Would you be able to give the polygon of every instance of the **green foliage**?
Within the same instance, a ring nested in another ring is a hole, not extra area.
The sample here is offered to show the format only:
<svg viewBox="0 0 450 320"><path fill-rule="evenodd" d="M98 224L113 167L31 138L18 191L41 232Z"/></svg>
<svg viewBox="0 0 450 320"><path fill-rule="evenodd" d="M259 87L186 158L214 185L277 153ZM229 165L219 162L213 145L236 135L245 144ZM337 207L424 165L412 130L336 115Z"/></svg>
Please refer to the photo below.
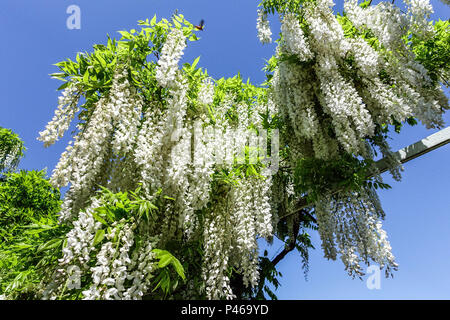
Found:
<svg viewBox="0 0 450 320"><path fill-rule="evenodd" d="M94 210L93 215L94 219L101 223L106 228L111 227L114 222L121 221L124 223L131 219L133 220L142 219L148 223L157 219L156 210L159 208L151 202L140 197L139 195L140 188L134 191L114 193L106 188L101 187L100 195L103 199L104 205ZM159 190L156 195L160 195L162 190ZM102 242L98 240L96 244Z"/></svg>
<svg viewBox="0 0 450 320"><path fill-rule="evenodd" d="M12 130L0 127L0 179L4 173L15 170L21 158L24 154L25 149L23 141Z"/></svg>
<svg viewBox="0 0 450 320"><path fill-rule="evenodd" d="M6 180L0 183L0 233L3 241L9 241L21 231L19 227L31 224L42 219L51 219L58 212L60 204L60 195L59 190L53 188L45 177L45 171L28 171L22 170L18 173L10 173L6 175Z"/></svg>
<svg viewBox="0 0 450 320"><path fill-rule="evenodd" d="M412 34L410 36L410 44L416 57L416 60L420 62L427 70L430 77L435 83L442 82L448 87L449 83L450 69L449 60L450 62L450 22L439 20L434 25L435 35L429 39L425 41Z"/></svg>
<svg viewBox="0 0 450 320"><path fill-rule="evenodd" d="M276 12L280 13L289 12L297 12L301 7L303 3L310 2L315 2L315 0L264 0L258 5L263 7L265 12L273 14Z"/></svg>
<svg viewBox="0 0 450 320"><path fill-rule="evenodd" d="M162 293L163 291L164 299L169 294L174 291L175 291L178 286L178 277L173 280L171 278L171 274L169 271L168 266L171 265L180 279L185 280L186 278L183 267L179 260L176 258L169 252L165 250L153 249L152 252L156 254L156 258L159 260L158 264L158 268L162 269L160 273L157 276L155 280L156 285L153 290L154 291L161 287Z"/></svg>
<svg viewBox="0 0 450 320"><path fill-rule="evenodd" d="M250 300L266 300L266 296L273 300L278 300L276 295L269 286L270 283L273 286L275 290L279 288L280 284L279 280L282 276L282 273L278 271L271 261L268 257L268 253L265 249L264 255L259 257L259 271L260 279L263 279L259 283L257 287L253 288L249 287L244 287L242 281L242 276L238 273L233 270L231 279L231 283L233 290L233 292L237 295L237 299Z"/></svg>
<svg viewBox="0 0 450 320"><path fill-rule="evenodd" d="M57 252L61 250L64 236L67 228L58 224L57 214L61 202L59 190L53 188L45 177L45 171L23 171L19 173L10 173L6 175L6 180L0 183L0 294L4 294L13 299L27 299L33 297L45 272L56 263Z"/></svg>
<svg viewBox="0 0 450 320"><path fill-rule="evenodd" d="M59 72L53 73L52 77L66 82L58 88L62 90L69 85L69 81L76 84L78 90L85 98L85 103L81 107L78 117L82 126L91 116L94 104L103 96L108 93L111 86L114 72L117 67L126 65L129 70L129 79L139 90L146 101L146 106L152 105L151 101L160 104L167 95L167 91L156 85L155 74L156 62L160 55L164 43L169 31L173 27L183 30L184 35L191 41L199 40L194 32L194 26L185 19L183 15L174 15L170 23L166 18L156 22L156 14L151 20L139 21L140 30L133 29L129 31L119 31L122 37L119 41L108 37L107 45L99 44L93 46L94 50L92 53L78 53L75 60L68 59L55 64L59 68Z"/></svg>
<svg viewBox="0 0 450 320"><path fill-rule="evenodd" d="M266 250L263 257L260 257L260 276L263 277L266 281L260 283L259 290L253 293L255 300L265 300L265 295L267 295L270 299L274 300L278 299L276 295L270 288L268 285L270 283L276 291L280 285L279 278L282 278L282 273L278 271L270 260L267 256L268 252Z"/></svg>
<svg viewBox="0 0 450 320"><path fill-rule="evenodd" d="M367 0L365 1L364 1L358 5L362 8L366 8L369 7L372 2L372 0Z"/></svg>
<svg viewBox="0 0 450 320"><path fill-rule="evenodd" d="M348 155L342 157L331 161L327 161L319 159L304 158L299 161L295 170L294 178L295 190L300 194L307 194L308 203L314 203L321 195L328 194L338 191L357 191L366 187L378 189L379 188L390 188L390 186L374 179L370 178L373 167L373 160L361 160L355 157Z"/></svg>

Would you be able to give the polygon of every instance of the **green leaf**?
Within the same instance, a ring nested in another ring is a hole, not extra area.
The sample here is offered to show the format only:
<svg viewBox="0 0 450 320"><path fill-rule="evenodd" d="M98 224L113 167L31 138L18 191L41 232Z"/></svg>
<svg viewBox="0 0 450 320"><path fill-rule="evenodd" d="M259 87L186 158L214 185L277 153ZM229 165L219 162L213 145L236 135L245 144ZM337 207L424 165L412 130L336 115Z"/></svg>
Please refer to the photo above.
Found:
<svg viewBox="0 0 450 320"><path fill-rule="evenodd" d="M97 54L96 57L97 59L100 63L103 68L106 68L107 64L103 57L99 54Z"/></svg>
<svg viewBox="0 0 450 320"><path fill-rule="evenodd" d="M367 1L362 2L360 5L361 8L366 8L370 6L368 5L370 5L372 1L367 0Z"/></svg>
<svg viewBox="0 0 450 320"><path fill-rule="evenodd" d="M151 20L150 22L150 26L154 26L156 23L156 18L157 20L156 13Z"/></svg>
<svg viewBox="0 0 450 320"><path fill-rule="evenodd" d="M172 263L173 267L174 265L175 270L180 277L184 280L185 280L184 268L183 267L179 260L174 257L173 256Z"/></svg>
<svg viewBox="0 0 450 320"><path fill-rule="evenodd" d="M57 90L60 91L58 90L62 90L68 87L71 82L68 81L64 83L60 86L59 86Z"/></svg>
<svg viewBox="0 0 450 320"><path fill-rule="evenodd" d="M193 62L191 66L192 69L196 69L195 68L200 59L200 56L196 58Z"/></svg>
<svg viewBox="0 0 450 320"><path fill-rule="evenodd" d="M105 219L102 218L99 213L101 213L98 211L100 211L99 209L103 209L104 208L100 208L96 210L93 211L93 215L92 213L94 219L99 222L103 224L104 225L108 225L108 224Z"/></svg>
<svg viewBox="0 0 450 320"><path fill-rule="evenodd" d="M62 244L62 239L61 239L57 238L59 239L54 239L50 240L47 242L39 246L37 250L37 253L54 248L56 248Z"/></svg>
<svg viewBox="0 0 450 320"><path fill-rule="evenodd" d="M175 26L177 29L181 29L181 25L178 21L174 20L173 21L173 22Z"/></svg>
<svg viewBox="0 0 450 320"><path fill-rule="evenodd" d="M93 240L93 244L91 245L95 246L101 242L104 239L105 235L105 230L103 229L98 229L96 233Z"/></svg>
<svg viewBox="0 0 450 320"><path fill-rule="evenodd" d="M199 39L196 34L192 34L189 38L190 41L198 41Z"/></svg>
<svg viewBox="0 0 450 320"><path fill-rule="evenodd" d="M83 82L87 84L89 84L89 72L87 69L83 76Z"/></svg>
<svg viewBox="0 0 450 320"><path fill-rule="evenodd" d="M107 217L109 221L113 222L116 221L116 216L114 211L112 210L106 209L106 217Z"/></svg>
<svg viewBox="0 0 450 320"><path fill-rule="evenodd" d="M165 267L172 262L172 256L171 254L167 252L167 254L165 254L160 257L160 262L159 260L158 266L159 268L163 268Z"/></svg>

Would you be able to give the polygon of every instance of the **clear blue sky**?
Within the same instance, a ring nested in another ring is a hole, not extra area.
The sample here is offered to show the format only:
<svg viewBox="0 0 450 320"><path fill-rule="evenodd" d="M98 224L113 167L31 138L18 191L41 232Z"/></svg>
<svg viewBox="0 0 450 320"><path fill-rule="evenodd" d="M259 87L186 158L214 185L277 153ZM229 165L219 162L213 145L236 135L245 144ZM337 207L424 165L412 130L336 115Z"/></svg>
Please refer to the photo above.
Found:
<svg viewBox="0 0 450 320"><path fill-rule="evenodd" d="M69 140L65 138L46 150L36 137L53 115L57 102L59 82L47 75L58 70L52 64L67 58L74 58L78 51L90 51L93 44L106 42L106 34L119 38L116 31L135 28L137 20L150 18L156 13L159 18L168 17L177 9L189 20L195 23L205 18L205 31L201 33L201 41L191 44L185 52L184 61L191 61L200 54L199 66L207 69L209 74L215 78L233 76L239 71L244 79L249 78L255 85L265 80L261 68L273 52L274 45L264 46L259 43L256 34L256 11L258 1L246 0L213 1L209 0L94 0L4 0L0 5L0 38L2 42L0 53L1 74L0 79L0 126L10 128L21 136L28 150L20 165L22 169L41 169L47 167L50 174ZM381 279L381 290L369 290L366 286L366 278L352 280L346 273L341 261L327 261L323 256L318 235L313 232L312 237L316 250L311 251L310 270L307 282L303 277L300 258L297 253L291 253L278 266L283 275L280 288L277 292L280 299L450 299L450 146L448 145L406 164L402 182L394 182L385 174L386 181L394 188L380 193L382 204L387 214L384 226L388 233L394 253L400 266L393 279ZM396 150L432 134L435 130L427 130L421 126L405 128L401 134L394 136L391 145ZM67 7L74 4L81 8L81 30L70 30L66 28ZM432 0L435 12L433 18L449 19L450 7L436 0ZM271 23L275 30L279 25L276 17ZM275 244L270 251L274 254L280 247ZM337 1L337 9L342 8L342 1ZM450 116L447 112L445 119L448 126Z"/></svg>

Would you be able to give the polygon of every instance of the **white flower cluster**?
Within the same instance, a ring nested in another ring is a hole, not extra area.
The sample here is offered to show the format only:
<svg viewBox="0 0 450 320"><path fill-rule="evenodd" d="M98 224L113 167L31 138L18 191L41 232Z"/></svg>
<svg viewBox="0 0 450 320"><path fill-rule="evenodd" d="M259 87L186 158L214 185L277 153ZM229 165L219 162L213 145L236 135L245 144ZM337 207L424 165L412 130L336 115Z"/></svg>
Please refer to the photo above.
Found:
<svg viewBox="0 0 450 320"><path fill-rule="evenodd" d="M51 182L59 187L71 184L62 204L61 220L72 222L73 228L68 234L68 243L54 280L47 288L49 298L59 295L65 283L68 290L80 288L81 278L92 275L91 286L82 292L85 299L138 299L150 289L149 275L154 269L152 247L163 246L170 241L200 241L205 244L205 257L203 264L204 287L208 298L233 298L228 271L232 267L241 271L246 285L254 286L258 279L258 237L269 238L272 234L273 222L270 203L272 181L268 169L261 173L264 178L239 178L237 184L226 191L218 204L212 186L214 173L221 170L232 170L235 158L243 161L243 146L250 144L267 149L261 138L246 134L250 126L262 128L262 120L258 112L266 112L266 105L249 106L230 93L225 95L219 105L215 105L215 85L211 79L206 79L198 86L197 103L198 117L193 118L188 112L189 81L177 66L185 45L185 38L181 30L170 31L157 64L156 77L158 84L166 88L167 97L165 101L156 101L146 105L128 79L128 70L125 64L116 70L109 92L100 97L89 112L88 118L62 156L53 173ZM158 241L149 241L133 252L136 230L131 226L119 224L106 236L110 238L93 252L92 242L99 227L94 221L90 209L99 205L93 196L98 184L115 191L135 190L138 184L142 185L143 196L151 202L160 191L171 197L160 209L160 222L147 231L146 236L158 236ZM230 120L225 114L237 113L238 122ZM95 265L90 270L85 263L93 256ZM208 119L208 112L214 112L215 126ZM119 234L117 242L112 242L113 233ZM199 221L199 211L207 217ZM257 158L253 149L251 156Z"/></svg>
<svg viewBox="0 0 450 320"><path fill-rule="evenodd" d="M384 218L384 213L381 209L376 193L371 191L367 192L363 192L359 194L340 194L339 196L327 197L322 198L317 204L316 209L317 219L324 252L326 258L334 260L339 256L351 276L359 276L363 275L361 265L361 261L369 265L369 259L378 264L381 268L385 268L387 276L398 267L392 254L390 244L387 238L386 232L382 229L382 224L380 219Z"/></svg>
<svg viewBox="0 0 450 320"><path fill-rule="evenodd" d="M262 173L262 177L248 177L240 179L237 186L233 187L229 192L224 191L216 201L214 206L205 223L204 234L204 261L202 273L205 285L207 299L230 299L235 298L230 287L229 271L230 267L236 268L243 275L244 286L255 286L259 280L258 261L258 249L257 238L262 237L269 239L273 233L273 220L271 208L271 172L266 168Z"/></svg>
<svg viewBox="0 0 450 320"><path fill-rule="evenodd" d="M442 116L445 110L448 109L448 100L441 88L439 83L433 84L427 74L425 68L413 60L406 61L405 57L398 57L398 63L389 64L387 67L396 83L396 86L393 91L403 100L403 103L411 107L412 115L425 125L427 129L434 128L439 128L444 126L444 122Z"/></svg>
<svg viewBox="0 0 450 320"><path fill-rule="evenodd" d="M81 277L83 273L89 269L90 254L94 249L93 244L93 240L97 230L101 227L100 223L95 221L91 212L101 205L98 199L94 199L89 207L85 210L80 212L77 220L73 221L73 228L66 234L66 244L63 250L63 257L57 261L59 262L58 269L52 275L52 279L46 286L43 291L43 299L55 299L62 287L67 286L67 289L79 289L81 284Z"/></svg>
<svg viewBox="0 0 450 320"><path fill-rule="evenodd" d="M131 151L134 141L141 112L142 103L135 91L130 85L127 78L128 74L126 69L120 69L115 73L111 90L109 96L101 97L91 115L89 120L75 138L73 145L69 144L53 172L50 182L56 187L63 187L70 183L70 188L66 194L61 213L61 220L72 219L73 215L86 205L92 195L92 188L104 181L108 181L111 165L110 159L114 154L118 157L123 157L126 153Z"/></svg>
<svg viewBox="0 0 450 320"><path fill-rule="evenodd" d="M290 13L286 13L283 19L281 26L281 31L283 35L283 41L282 45L285 52L298 56L301 61L305 61L310 60L313 56L303 32L297 18L294 14Z"/></svg>
<svg viewBox="0 0 450 320"><path fill-rule="evenodd" d="M80 212L77 220L73 222L73 228L67 235L67 243L63 251L63 257L58 261L63 265L71 264L74 260L81 266L85 267L90 258L89 256L92 249L92 244L96 231L101 227L100 223L95 221L92 215L92 211L99 206L99 201L95 198L92 204L85 212Z"/></svg>
<svg viewBox="0 0 450 320"><path fill-rule="evenodd" d="M18 145L16 145L12 147L12 151L10 148L0 149L0 171L9 172L14 171L17 167L20 158L19 153L20 149Z"/></svg>
<svg viewBox="0 0 450 320"><path fill-rule="evenodd" d="M329 55L333 55L337 57L344 57L350 48L350 45L344 35L343 29L337 20L330 7L335 3L331 0L330 1L324 0L319 0L316 5L312 3L305 5L305 19L310 31L310 36L308 39L314 54Z"/></svg>
<svg viewBox="0 0 450 320"><path fill-rule="evenodd" d="M206 125L202 119L194 123L193 131L194 147L193 161L189 168L189 188L185 193L185 198L191 205L191 209L185 211L183 219L184 230L187 237L189 238L193 231L198 227L196 215L194 215L194 210L200 210L206 207L210 199L212 175L214 172L214 161L213 152L209 149L214 137L212 130L205 130L202 128Z"/></svg>
<svg viewBox="0 0 450 320"><path fill-rule="evenodd" d="M178 69L178 65L177 65L183 54L183 51L186 46L186 38L183 33L183 31L179 29L172 29L168 35L166 41L163 46L161 56L158 61L158 66L156 70L156 79L162 87L171 87L175 80Z"/></svg>
<svg viewBox="0 0 450 320"><path fill-rule="evenodd" d="M112 143L112 150L119 158L131 152L134 145L133 143L138 131L138 127L142 111L142 103L139 99L135 99L136 95L136 89L130 86L126 78L127 75L125 70L122 75L123 83L119 83L116 90L112 91L112 101L115 101L115 109L113 112L115 119L119 119L121 120L116 122L116 126Z"/></svg>
<svg viewBox="0 0 450 320"><path fill-rule="evenodd" d="M44 131L40 132L38 139L43 142L45 147L47 147L53 144L60 138L61 138L69 127L72 120L79 109L78 107L78 103L80 96L77 88L76 83L70 82L70 84L63 90L62 94L58 99L58 105L53 118L47 125Z"/></svg>
<svg viewBox="0 0 450 320"><path fill-rule="evenodd" d="M233 246L236 256L241 260L239 264L242 273L245 286L256 286L259 277L258 268L258 251L257 236L268 238L272 235L271 213L270 209L269 198L270 177L266 177L267 181L260 178L250 178L242 180L237 188L234 189L232 194L234 206L232 213L232 220L235 224L236 242Z"/></svg>
<svg viewBox="0 0 450 320"><path fill-rule="evenodd" d="M88 290L83 291L84 299L89 300L103 299L108 300L114 299L117 300L122 300L126 291L124 284L128 277L132 277L128 272L128 267L131 263L129 252L134 243L134 235L133 230L134 225L129 225L125 224L122 228L118 228L116 221L116 226L113 225L112 231L107 236L108 242L104 243L96 256L97 263L95 267L91 268L93 282ZM117 244L110 241L117 236Z"/></svg>
<svg viewBox="0 0 450 320"><path fill-rule="evenodd" d="M385 2L381 2L375 6L370 6L364 9L358 5L358 0L346 0L344 3L344 9L348 17L356 28L360 29L366 27L370 29L375 35L383 46L389 50L393 50L404 45L402 38L406 33L409 27L409 22L405 15L402 14L400 9L392 4Z"/></svg>
<svg viewBox="0 0 450 320"><path fill-rule="evenodd" d="M228 276L229 260L233 250L232 243L232 236L229 211L227 207L228 203L227 198L219 199L205 222L205 227L203 233L203 238L207 240L204 244L204 253L202 269L202 273L205 289L207 299L225 299L230 300L235 298L230 285L230 280Z"/></svg>
<svg viewBox="0 0 450 320"><path fill-rule="evenodd" d="M370 114L364 105L362 99L352 84L344 79L340 73L335 59L330 56L319 56L316 71L320 83L320 87L322 94L319 98L324 106L324 112L331 116L337 138L340 143L347 152L357 154L363 150L362 139L367 136L372 136L374 132L374 125Z"/></svg>
<svg viewBox="0 0 450 320"><path fill-rule="evenodd" d="M430 18L430 15L434 12L432 6L429 2L429 0L404 0L404 1L408 7L408 12L410 15L410 23L412 32L416 34L425 38L432 36L434 32L433 26L426 20Z"/></svg>
<svg viewBox="0 0 450 320"><path fill-rule="evenodd" d="M261 8L258 12L257 23L257 27L258 37L261 43L271 43L272 41L271 37L272 35L268 19L267 18L267 13L265 13Z"/></svg>
<svg viewBox="0 0 450 320"><path fill-rule="evenodd" d="M124 299L139 300L150 289L151 281L151 276L157 267L155 262L156 256L152 250L156 247L158 240L157 236L152 238L144 239L144 244L139 249L134 251L128 269L132 270L127 277L128 280L132 280L131 285L123 294Z"/></svg>
<svg viewBox="0 0 450 320"><path fill-rule="evenodd" d="M291 65L285 62L280 62L272 80L273 92L273 102L278 107L280 115L283 119L290 134L285 134L282 138L289 146L292 152L292 162L296 163L297 159L313 154L318 158L327 159L334 156L337 151L337 145L333 139L322 128L316 109L316 103L314 81L313 75L307 69L297 65ZM307 141L311 141L312 147L307 146Z"/></svg>
<svg viewBox="0 0 450 320"><path fill-rule="evenodd" d="M359 38L354 38L348 39L351 47L350 50L353 55L361 74L367 76L378 77L381 67L380 58L378 52L373 49L364 39L357 37Z"/></svg>
<svg viewBox="0 0 450 320"><path fill-rule="evenodd" d="M378 40L377 44L356 35L347 36L331 9L334 4L332 0L321 0L305 3L299 12L283 13L281 41L277 49L278 62L271 81L270 97L285 125L285 131L280 145L289 145L289 165L294 168L300 158L336 160L345 152L368 159L374 158L367 140L375 136L377 126L404 121L413 115L429 128L443 126L442 114L449 104L439 85L433 84L424 67L416 61L403 39L409 30L418 33L421 27L425 33L429 25L426 19L432 11L428 1L408 1L409 13L402 13L400 9L389 3L383 2L367 8L360 7L357 0L346 0L344 5L346 16L360 33L370 31ZM323 198L317 207L320 232L326 257L334 259L338 253L351 274L358 274L360 270L360 259L366 261L370 258L390 270L396 266L378 216L380 209L373 194L366 195L350 194L339 195L339 199ZM386 159L393 177L400 180L401 164L393 155L385 138L377 136L376 145ZM279 199L288 199L289 182L280 186L278 180L274 191ZM280 200L272 203L274 209L290 210ZM286 59L283 55L296 55L298 60Z"/></svg>
<svg viewBox="0 0 450 320"><path fill-rule="evenodd" d="M198 96L198 100L201 105L205 106L210 105L213 103L214 95L214 85L211 80L212 79L207 79L205 80L204 80L201 86Z"/></svg>
<svg viewBox="0 0 450 320"><path fill-rule="evenodd" d="M192 166L191 145L192 127L185 124L185 120L187 104L187 82L179 72L169 91L170 96L167 102L168 108L164 110L152 110L144 115L144 124L137 137L137 143L134 154L140 175L139 180L150 198L159 188L175 199L175 213L181 215L174 219L173 212L169 214L162 227L168 232L172 227L173 222L177 226L178 221L185 221L186 225L195 225L194 217L193 210L200 209L205 205L207 201L199 205L197 199L200 195L196 196L194 185L209 184L210 174L209 170L204 171L201 166ZM209 193L207 189L202 196ZM185 233L189 233L188 228Z"/></svg>
<svg viewBox="0 0 450 320"><path fill-rule="evenodd" d="M134 153L134 157L139 169L140 179L143 184L144 190L148 190L148 195L162 187L161 182L163 178L163 174L160 169L164 167L164 161L165 153L161 152L165 144L165 134L164 130L165 126L168 122L167 113L163 113L157 109L154 113L146 114L144 122L137 138L137 145Z"/></svg>
<svg viewBox="0 0 450 320"><path fill-rule="evenodd" d="M347 16L355 27L362 30L366 28L373 32L383 46L387 50L379 60L378 70L384 69L390 76L394 86L382 85L375 76L370 82L363 78L367 85L366 94L370 95L369 100L380 94L380 102L386 96L387 106L394 102L392 106L387 111L391 112L398 110L391 115L399 122L412 115L417 118L428 128L443 127L442 113L444 108L449 104L438 83L433 85L424 67L414 60L414 55L406 46L402 38L410 30L420 37L431 37L434 33L433 29L426 19L434 11L428 0L405 1L408 6L408 12L403 14L397 6L383 2L365 9L359 7L356 0L347 0L344 5ZM382 107L382 102L377 104ZM377 113L375 109L371 113ZM387 113L385 119L389 118Z"/></svg>
<svg viewBox="0 0 450 320"><path fill-rule="evenodd" d="M100 249L93 246L96 233L102 225L94 220L92 211L105 204L95 197L91 205L86 211L82 211L78 214L79 219L73 222L73 228L67 235L67 244L63 250L63 256L59 261L58 267L52 276L52 280L44 287L42 299L55 299L66 290L81 289L83 275L92 278L91 286L82 292L83 298L87 300L104 299L127 299L140 299L149 289L151 275L155 269L155 255L152 251L159 239L152 237L144 236L139 247L135 247L135 224L126 222L122 220L113 223L111 229L104 238L109 241L103 243Z"/></svg>
<svg viewBox="0 0 450 320"><path fill-rule="evenodd" d="M310 156L326 159L335 158L338 149L329 130L330 122L340 148L351 154L362 155L367 151L363 140L374 135L376 124L398 122L402 122L411 116L415 116L429 128L443 126L442 114L447 102L441 89L432 84L424 67L414 60L414 57L402 40L410 25L406 17L397 7L383 2L365 9L359 7L356 0L349 0L344 3L347 16L355 27L362 30L366 28L370 29L388 51L377 51L363 38L345 38L342 27L331 10L332 1L305 4L300 19L295 13L285 13L282 24L282 41L278 49L278 54L296 54L304 64L294 63L281 58L272 80L273 100L290 130L295 134L295 138L286 137L295 157ZM413 2L414 16L424 16L431 10L426 4ZM309 30L307 38L303 33L299 18Z"/></svg>

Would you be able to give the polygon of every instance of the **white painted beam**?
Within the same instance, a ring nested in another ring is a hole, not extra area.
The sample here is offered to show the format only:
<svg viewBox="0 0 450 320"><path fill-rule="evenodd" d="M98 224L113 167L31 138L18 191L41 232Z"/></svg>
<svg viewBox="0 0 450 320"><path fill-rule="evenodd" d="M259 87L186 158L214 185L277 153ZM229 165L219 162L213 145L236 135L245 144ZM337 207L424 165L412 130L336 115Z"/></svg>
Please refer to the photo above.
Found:
<svg viewBox="0 0 450 320"><path fill-rule="evenodd" d="M394 153L395 157L400 160L401 163L405 163L409 161L425 154L431 151L450 143L450 126L431 135L426 138L421 140ZM279 218L281 219L298 212L303 208L307 207L307 203L306 198L299 198L297 204L296 209L292 212L282 216ZM385 162L386 160L384 158L377 161L375 165L379 168L379 174L388 170L388 168ZM338 192L340 190L336 190L334 193Z"/></svg>
<svg viewBox="0 0 450 320"><path fill-rule="evenodd" d="M405 163L409 161L425 154L440 147L450 143L450 126L431 135L426 138L421 140L394 153L395 157L400 160L401 163ZM384 159L382 159L378 161L377 160L376 164L380 171L380 173L387 171L388 169Z"/></svg>

